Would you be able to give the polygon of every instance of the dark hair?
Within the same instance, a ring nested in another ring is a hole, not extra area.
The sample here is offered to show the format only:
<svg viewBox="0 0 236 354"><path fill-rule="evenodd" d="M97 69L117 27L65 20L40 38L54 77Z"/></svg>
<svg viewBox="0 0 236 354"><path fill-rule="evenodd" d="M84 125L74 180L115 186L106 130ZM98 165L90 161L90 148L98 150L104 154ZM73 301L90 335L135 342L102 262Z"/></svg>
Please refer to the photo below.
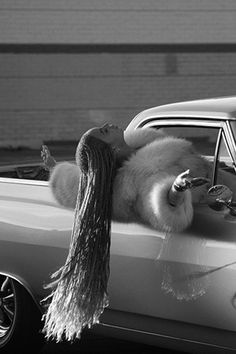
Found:
<svg viewBox="0 0 236 354"><path fill-rule="evenodd" d="M64 266L60 268L58 272L54 273L52 277L57 279L49 285L51 287L57 285L56 290L50 295L52 299L45 316L45 323L44 330L47 338L55 337L59 342L64 334L69 341L75 337L79 338L81 330L86 326L90 326L97 322L104 309L108 304L107 286L109 275L110 245L110 233L112 210L112 189L116 166L112 149L108 144L94 137L89 134L85 134L81 139L76 152L76 161L80 169L81 173L80 181L70 245L68 256Z"/></svg>

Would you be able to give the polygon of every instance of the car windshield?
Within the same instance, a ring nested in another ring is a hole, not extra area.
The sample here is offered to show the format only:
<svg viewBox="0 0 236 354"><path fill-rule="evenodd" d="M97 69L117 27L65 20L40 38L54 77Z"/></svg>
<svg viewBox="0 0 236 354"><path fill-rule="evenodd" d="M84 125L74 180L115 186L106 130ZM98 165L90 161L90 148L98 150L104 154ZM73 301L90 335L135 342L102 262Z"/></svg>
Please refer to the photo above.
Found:
<svg viewBox="0 0 236 354"><path fill-rule="evenodd" d="M0 177L9 178L18 178L40 180L48 180L49 176L49 171L46 170L43 165L43 161L41 155L41 147L36 148L34 147L31 148L22 146L13 148L15 147L0 147ZM46 143L52 155L57 161L73 161L76 149L77 143L76 141L67 142L59 141Z"/></svg>

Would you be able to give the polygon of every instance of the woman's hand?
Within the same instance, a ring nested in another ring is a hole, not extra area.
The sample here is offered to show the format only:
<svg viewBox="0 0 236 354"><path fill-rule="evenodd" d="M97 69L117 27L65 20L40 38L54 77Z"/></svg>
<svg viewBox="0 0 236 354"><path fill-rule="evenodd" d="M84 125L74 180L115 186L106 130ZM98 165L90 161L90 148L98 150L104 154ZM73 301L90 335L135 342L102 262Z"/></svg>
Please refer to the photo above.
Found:
<svg viewBox="0 0 236 354"><path fill-rule="evenodd" d="M190 176L190 170L186 170L186 171L177 176L173 184L174 189L178 192L180 192L193 188L198 187L210 182L211 181L207 178L201 177L197 177L195 178Z"/></svg>
<svg viewBox="0 0 236 354"><path fill-rule="evenodd" d="M43 161L45 169L49 170L53 169L53 168L56 164L56 160L52 157L50 152L47 146L46 145L42 145L41 152L41 157Z"/></svg>
<svg viewBox="0 0 236 354"><path fill-rule="evenodd" d="M171 189L170 189L168 197L170 205L175 206L180 205L184 199L183 192L189 189L198 187L210 182L211 181L207 178L203 177L195 177L190 176L190 170L186 170L186 171L178 175L172 185Z"/></svg>

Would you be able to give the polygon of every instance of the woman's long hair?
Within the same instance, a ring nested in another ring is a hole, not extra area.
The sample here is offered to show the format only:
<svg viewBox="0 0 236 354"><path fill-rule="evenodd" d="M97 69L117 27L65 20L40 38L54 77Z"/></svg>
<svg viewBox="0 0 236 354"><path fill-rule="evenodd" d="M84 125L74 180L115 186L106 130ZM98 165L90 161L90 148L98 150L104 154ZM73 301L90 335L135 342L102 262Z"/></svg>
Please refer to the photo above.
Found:
<svg viewBox="0 0 236 354"><path fill-rule="evenodd" d="M51 302L44 317L45 319L44 331L47 338L52 337L59 341L63 339L72 340L80 337L81 330L86 326L90 327L99 321L100 316L108 304L107 286L109 275L110 245L110 235L112 204L112 188L115 171L115 161L111 147L102 141L86 133L81 139L76 152L76 160L81 172L80 182L75 212L69 252L65 265L52 275L53 281L48 287L57 287L48 298L52 298Z"/></svg>

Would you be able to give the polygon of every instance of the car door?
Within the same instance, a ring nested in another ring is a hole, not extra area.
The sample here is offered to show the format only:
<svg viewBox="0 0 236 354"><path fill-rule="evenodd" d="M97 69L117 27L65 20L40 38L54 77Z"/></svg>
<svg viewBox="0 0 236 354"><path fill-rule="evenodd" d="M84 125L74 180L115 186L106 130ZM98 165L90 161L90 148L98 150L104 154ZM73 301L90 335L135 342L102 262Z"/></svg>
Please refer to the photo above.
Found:
<svg viewBox="0 0 236 354"><path fill-rule="evenodd" d="M183 233L163 233L135 224L129 224L113 223L112 232L111 263L111 273L109 285L110 303L110 309L149 316L152 318L178 321L232 331L236 331L236 281L236 217L232 217L227 210L217 211L211 208L204 202L195 206L195 213L192 225ZM159 119L143 126L152 126L158 129L162 129L169 134L184 137L192 141L199 152L212 162L212 184L218 183L220 163L226 160L233 166L233 162L227 142L228 131L226 123L221 121L190 119ZM135 323L135 328L141 330L144 323ZM235 171L233 169L231 176L236 181Z"/></svg>

